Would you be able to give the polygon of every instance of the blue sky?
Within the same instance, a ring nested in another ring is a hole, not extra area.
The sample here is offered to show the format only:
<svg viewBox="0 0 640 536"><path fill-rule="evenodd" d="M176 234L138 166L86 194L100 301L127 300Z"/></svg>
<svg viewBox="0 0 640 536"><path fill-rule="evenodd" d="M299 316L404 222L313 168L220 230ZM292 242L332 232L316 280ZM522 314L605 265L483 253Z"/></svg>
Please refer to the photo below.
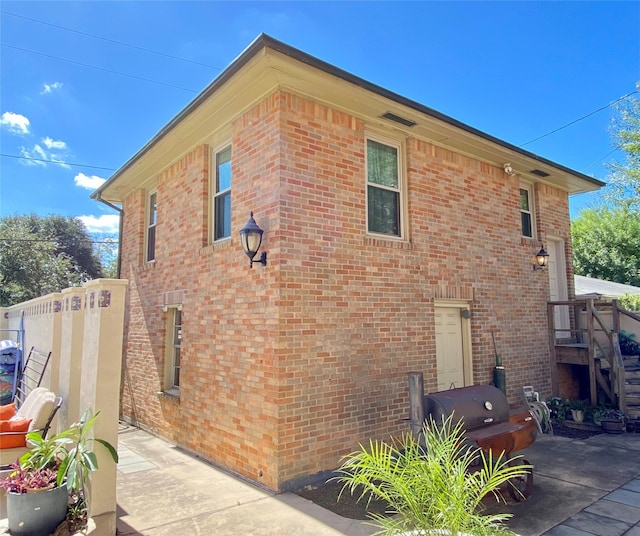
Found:
<svg viewBox="0 0 640 536"><path fill-rule="evenodd" d="M609 107L567 128L532 143L527 142L586 115L634 91L640 76L640 2L172 2L37 2L3 0L0 7L0 154L0 216L29 213L81 216L91 232L114 232L118 221L113 210L88 198L91 192L144 145L255 38L261 31L352 73L518 146L602 180L607 180L606 163L623 156L613 150L608 129L613 112ZM592 195L571 198L572 214L593 203ZM82 165L40 162L31 158Z"/></svg>

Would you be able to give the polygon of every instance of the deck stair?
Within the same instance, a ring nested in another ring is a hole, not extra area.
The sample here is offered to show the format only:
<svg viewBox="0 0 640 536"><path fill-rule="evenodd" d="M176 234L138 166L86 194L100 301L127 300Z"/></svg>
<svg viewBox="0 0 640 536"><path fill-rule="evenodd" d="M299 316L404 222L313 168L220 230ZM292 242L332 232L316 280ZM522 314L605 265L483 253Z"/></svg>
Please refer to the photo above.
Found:
<svg viewBox="0 0 640 536"><path fill-rule="evenodd" d="M640 361L637 356L623 356L619 345L621 318L625 317L626 325L633 325L633 332L640 333L640 315L619 307L616 299L609 302L589 298L566 302L549 302L548 307L549 329L552 364L552 388L554 395L558 394L557 364L581 365L589 367L589 390L591 401L595 406L598 400L598 392L604 393L611 403L627 414L630 419L640 420ZM568 307L572 311L570 327L564 326L558 327L554 325L556 317L555 307Z"/></svg>
<svg viewBox="0 0 640 536"><path fill-rule="evenodd" d="M625 413L632 419L636 420L640 419L640 367L637 359L634 359L635 365L625 365L625 392L626 404Z"/></svg>

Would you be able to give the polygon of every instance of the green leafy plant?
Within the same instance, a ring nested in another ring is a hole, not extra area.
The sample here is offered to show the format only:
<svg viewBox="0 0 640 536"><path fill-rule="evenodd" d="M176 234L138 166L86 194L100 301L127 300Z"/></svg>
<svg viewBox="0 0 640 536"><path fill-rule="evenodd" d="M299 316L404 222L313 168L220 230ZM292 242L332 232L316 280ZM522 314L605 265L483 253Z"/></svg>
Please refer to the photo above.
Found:
<svg viewBox="0 0 640 536"><path fill-rule="evenodd" d="M625 421L626 417L625 413L618 409L614 408L602 408L597 410L594 414L594 422L600 423L603 421Z"/></svg>
<svg viewBox="0 0 640 536"><path fill-rule="evenodd" d="M588 405L589 405L588 401L579 399L569 400L569 407L571 410L584 411L586 410Z"/></svg>
<svg viewBox="0 0 640 536"><path fill-rule="evenodd" d="M635 333L627 334L624 329L620 331L619 343L622 354L629 356L640 355L640 343L636 339Z"/></svg>
<svg viewBox="0 0 640 536"><path fill-rule="evenodd" d="M343 483L342 493L348 490L352 494L359 493L359 500L381 499L389 505L389 516L372 513L368 514L382 530L377 534L396 535L401 532L412 532L417 535L436 534L471 534L478 536L513 534L502 524L511 514L482 515L482 498L490 494L498 500L502 499L500 488L509 485L511 479L526 476L532 467L527 465L514 463L501 454L495 457L465 443L462 420L454 425L452 415L437 425L433 420L427 421L419 440L408 434L390 443L372 440L367 447L361 445L359 450L343 458L337 479Z"/></svg>
<svg viewBox="0 0 640 536"><path fill-rule="evenodd" d="M549 409L551 418L561 423L565 421L567 417L567 413L569 412L569 401L563 399L559 397L549 397L546 402L547 406Z"/></svg>
<svg viewBox="0 0 640 536"><path fill-rule="evenodd" d="M81 491L86 487L90 473L98 469L98 464L96 455L92 448L92 443L97 442L104 446L117 464L118 458L117 451L110 443L102 439L91 437L90 432L100 412L90 417L87 410L80 421L62 432L47 439L43 439L39 432L34 432L27 434L27 440L33 447L20 458L20 466L29 469L34 469L50 467L57 467L57 485L61 485L66 479L68 490L77 492Z"/></svg>

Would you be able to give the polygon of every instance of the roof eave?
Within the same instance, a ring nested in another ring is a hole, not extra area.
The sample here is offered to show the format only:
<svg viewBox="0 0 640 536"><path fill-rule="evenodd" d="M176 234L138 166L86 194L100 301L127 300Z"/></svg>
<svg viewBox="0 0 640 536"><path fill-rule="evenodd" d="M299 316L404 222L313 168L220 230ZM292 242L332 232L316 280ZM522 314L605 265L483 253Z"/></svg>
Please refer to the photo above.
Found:
<svg viewBox="0 0 640 536"><path fill-rule="evenodd" d="M588 186L585 191L596 190L604 186L604 182L557 163L483 132L447 115L372 83L269 36L262 33L238 56L200 93L181 111L172 119L149 141L112 175L107 181L91 194L91 198L99 200L103 191L111 185L183 120L247 64L263 49L269 48L380 96L478 137L484 140L530 159L552 167L586 182Z"/></svg>

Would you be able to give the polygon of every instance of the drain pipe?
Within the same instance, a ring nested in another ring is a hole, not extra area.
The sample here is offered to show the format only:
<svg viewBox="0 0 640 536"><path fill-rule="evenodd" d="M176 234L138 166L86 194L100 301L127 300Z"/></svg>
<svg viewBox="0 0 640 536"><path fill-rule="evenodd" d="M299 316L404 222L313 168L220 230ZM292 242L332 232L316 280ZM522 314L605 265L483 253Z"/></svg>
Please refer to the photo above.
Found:
<svg viewBox="0 0 640 536"><path fill-rule="evenodd" d="M124 213L123 209L101 198L100 192L97 192L94 198L95 200L104 204L115 210L119 213L119 222L118 243L118 247L117 268L116 277L119 279L121 275L121 263L122 239L123 223Z"/></svg>

